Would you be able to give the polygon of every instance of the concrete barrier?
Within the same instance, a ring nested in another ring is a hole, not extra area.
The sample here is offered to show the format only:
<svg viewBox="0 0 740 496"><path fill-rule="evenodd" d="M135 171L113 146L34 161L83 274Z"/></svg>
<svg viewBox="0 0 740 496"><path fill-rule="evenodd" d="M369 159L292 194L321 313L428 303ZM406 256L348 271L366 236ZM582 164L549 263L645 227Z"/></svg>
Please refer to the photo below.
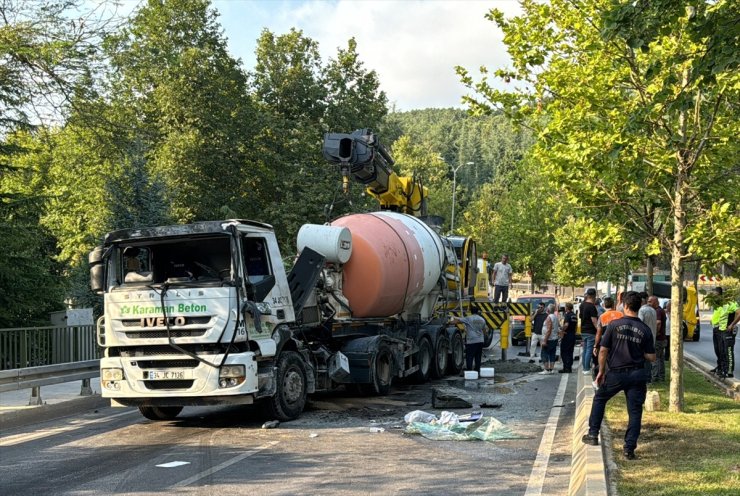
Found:
<svg viewBox="0 0 740 496"><path fill-rule="evenodd" d="M588 420L591 410L594 392L591 382L591 376L582 374L579 368L574 373L578 374L576 404L576 410L573 433L571 472L568 494L572 496L608 496L608 491L605 455L611 448L602 432L600 446L592 446L584 444L581 439L588 431Z"/></svg>

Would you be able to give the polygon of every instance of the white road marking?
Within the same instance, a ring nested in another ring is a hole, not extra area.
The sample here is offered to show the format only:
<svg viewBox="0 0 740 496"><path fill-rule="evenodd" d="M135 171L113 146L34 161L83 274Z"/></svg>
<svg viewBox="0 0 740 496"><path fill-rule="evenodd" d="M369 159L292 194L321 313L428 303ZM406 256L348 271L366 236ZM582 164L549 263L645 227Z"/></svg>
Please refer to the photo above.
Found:
<svg viewBox="0 0 740 496"><path fill-rule="evenodd" d="M558 421L562 408L563 401L568 379L568 374L564 374L562 378L554 400L552 409L543 433L537 456L532 469L526 491L524 496L537 496L541 495L547 470Z"/></svg>
<svg viewBox="0 0 740 496"><path fill-rule="evenodd" d="M30 441L78 429L85 426L106 422L112 419L123 416L138 413L138 410L132 410L117 414L90 420L74 420L67 426L41 430L29 433L0 437L0 446L11 446Z"/></svg>
<svg viewBox="0 0 740 496"><path fill-rule="evenodd" d="M211 468L201 472L172 486L175 487L184 487L226 468L246 458L256 454L279 443L277 441L273 441L241 454Z"/></svg>
<svg viewBox="0 0 740 496"><path fill-rule="evenodd" d="M156 465L156 467L167 468L172 468L190 464L192 462L178 461L171 461L173 462L169 462L161 464Z"/></svg>

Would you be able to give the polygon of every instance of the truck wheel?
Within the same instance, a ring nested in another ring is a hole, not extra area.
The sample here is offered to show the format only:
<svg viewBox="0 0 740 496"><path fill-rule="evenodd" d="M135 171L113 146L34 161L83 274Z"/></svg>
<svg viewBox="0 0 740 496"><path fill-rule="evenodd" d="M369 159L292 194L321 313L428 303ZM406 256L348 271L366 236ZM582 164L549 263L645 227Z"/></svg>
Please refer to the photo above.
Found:
<svg viewBox="0 0 740 496"><path fill-rule="evenodd" d="M307 398L307 376L303 360L298 353L291 351L283 351L277 360L276 392L273 397L266 399L266 411L272 418L282 421L295 420L302 412L305 406Z"/></svg>
<svg viewBox="0 0 740 496"><path fill-rule="evenodd" d="M438 335L434 349L434 359L432 362L432 366L431 373L434 378L442 378L446 374L448 363L450 348L450 344L449 340L443 331Z"/></svg>
<svg viewBox="0 0 740 496"><path fill-rule="evenodd" d="M428 380L432 366L433 357L432 354L432 346L428 338L422 338L419 342L419 348L417 354L417 358L418 370L413 375L411 379L418 383L423 383Z"/></svg>
<svg viewBox="0 0 740 496"><path fill-rule="evenodd" d="M493 329L487 327L486 329L488 329L484 333L484 339L483 348L486 349L490 346L493 340L494 333Z"/></svg>
<svg viewBox="0 0 740 496"><path fill-rule="evenodd" d="M463 369L464 365L465 355L464 345L461 333L457 331L452 334L450 341L450 358L448 362L448 374L455 376L459 375Z"/></svg>
<svg viewBox="0 0 740 496"><path fill-rule="evenodd" d="M375 361L373 364L373 381L369 384L358 384L362 393L369 395L387 396L391 391L391 384L393 381L394 372L393 368L393 355L388 345L381 344L375 356Z"/></svg>
<svg viewBox="0 0 740 496"><path fill-rule="evenodd" d="M179 407L175 406L167 407L139 406L140 413L146 418L150 420L158 421L171 420L177 417L178 414L182 411L183 407Z"/></svg>

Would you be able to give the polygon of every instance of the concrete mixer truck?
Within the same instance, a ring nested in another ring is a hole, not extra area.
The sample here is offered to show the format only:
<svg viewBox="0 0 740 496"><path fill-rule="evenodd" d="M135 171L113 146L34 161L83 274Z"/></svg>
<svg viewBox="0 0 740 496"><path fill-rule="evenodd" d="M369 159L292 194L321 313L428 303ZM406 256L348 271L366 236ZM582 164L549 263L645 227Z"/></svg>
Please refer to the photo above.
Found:
<svg viewBox="0 0 740 496"><path fill-rule="evenodd" d="M286 421L300 416L309 394L343 387L367 394L387 394L395 378L419 381L461 371L464 357L463 339L458 328L448 326L449 309L459 300L461 280L454 246L419 218L390 208L379 212L345 215L326 225L306 224L297 235L298 256L291 270L286 270L274 231L270 225L246 220L209 221L183 225L118 230L105 235L103 243L89 254L91 290L104 296L104 315L98 319L97 340L105 355L100 359L102 396L110 398L113 406L135 406L150 420L174 419L187 405L261 404L272 418ZM380 173L377 150L370 150L369 175ZM364 151L355 143L348 155Z"/></svg>

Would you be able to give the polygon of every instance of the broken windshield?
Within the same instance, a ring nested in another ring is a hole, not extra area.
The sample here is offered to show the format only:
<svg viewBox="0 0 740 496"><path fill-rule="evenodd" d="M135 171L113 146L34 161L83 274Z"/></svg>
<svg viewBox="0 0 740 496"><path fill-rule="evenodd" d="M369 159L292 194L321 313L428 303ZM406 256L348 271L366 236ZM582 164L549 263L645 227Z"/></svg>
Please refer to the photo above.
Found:
<svg viewBox="0 0 740 496"><path fill-rule="evenodd" d="M138 242L134 245L121 245L118 275L118 281L128 285L190 284L203 285L220 285L225 281L231 281L231 260L230 237L225 235L202 237L190 237L182 239L170 239L163 241Z"/></svg>

